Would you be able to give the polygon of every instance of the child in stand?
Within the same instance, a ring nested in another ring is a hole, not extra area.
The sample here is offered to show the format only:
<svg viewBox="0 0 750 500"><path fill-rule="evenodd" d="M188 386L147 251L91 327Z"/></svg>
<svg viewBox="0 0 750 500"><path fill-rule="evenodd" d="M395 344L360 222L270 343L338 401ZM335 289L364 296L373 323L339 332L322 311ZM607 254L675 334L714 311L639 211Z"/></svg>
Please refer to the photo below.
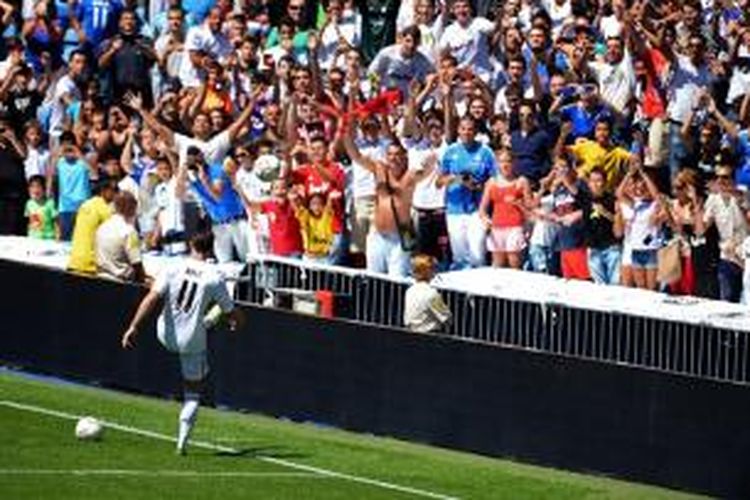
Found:
<svg viewBox="0 0 750 500"><path fill-rule="evenodd" d="M57 209L56 211L54 200L45 196L45 178L40 175L33 175L28 182L28 187L29 199L26 204L24 214L28 221L28 237L36 239L49 240L59 239L59 226L57 222Z"/></svg>
<svg viewBox="0 0 750 500"><path fill-rule="evenodd" d="M43 133L41 127L37 121L33 120L27 123L24 127L24 142L26 149L26 156L24 160L24 164L25 174L27 179L37 175L46 177L50 161L50 153L43 143Z"/></svg>
<svg viewBox="0 0 750 500"><path fill-rule="evenodd" d="M334 201L341 198L341 191L332 191L327 198L323 193L314 193L310 197L306 208L298 195L293 195L291 200L295 208L295 215L299 221L302 234L304 249L303 259L306 261L327 264L331 263L330 253L333 243L334 234L333 229L333 219L334 215L333 206Z"/></svg>
<svg viewBox="0 0 750 500"><path fill-rule="evenodd" d="M253 210L258 210L268 216L269 223L270 243L271 254L291 258L299 258L303 251L303 245L300 225L290 201L295 195L289 193L289 188L286 180L280 179L273 182L272 187L271 199L258 204L253 204Z"/></svg>

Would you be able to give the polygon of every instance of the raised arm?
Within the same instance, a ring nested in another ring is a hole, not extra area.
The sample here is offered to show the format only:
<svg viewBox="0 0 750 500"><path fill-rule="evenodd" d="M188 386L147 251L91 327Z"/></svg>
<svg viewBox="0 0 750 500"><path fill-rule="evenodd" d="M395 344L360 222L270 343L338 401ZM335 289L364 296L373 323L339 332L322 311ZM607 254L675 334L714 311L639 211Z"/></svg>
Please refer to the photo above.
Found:
<svg viewBox="0 0 750 500"><path fill-rule="evenodd" d="M349 156L352 161L357 163L368 170L374 173L377 169L377 162L368 156L363 155L355 143L353 136L354 132L355 119L353 115L349 115L348 121L345 125L344 146L348 156Z"/></svg>
<svg viewBox="0 0 750 500"><path fill-rule="evenodd" d="M731 138L736 139L740 131L738 125L725 117L718 109L716 105L715 100L710 95L706 94L708 101L708 109L709 113L713 115L717 120L720 125Z"/></svg>
<svg viewBox="0 0 750 500"><path fill-rule="evenodd" d="M256 89L246 107L232 124L227 129L230 141L233 141L239 134L242 129L251 117L260 94L260 90Z"/></svg>
<svg viewBox="0 0 750 500"><path fill-rule="evenodd" d="M739 123L746 123L750 116L750 92L747 92L742 102L740 110L739 119Z"/></svg>
<svg viewBox="0 0 750 500"><path fill-rule="evenodd" d="M148 127L152 129L169 145L174 145L174 131L160 122L150 111L144 109L142 100L140 96L130 93L125 96L125 104L132 108L134 110L141 116Z"/></svg>
<svg viewBox="0 0 750 500"><path fill-rule="evenodd" d="M127 138L121 155L120 162L122 169L128 174L132 174L133 170L133 148L135 141L136 127L132 124L128 127L127 134Z"/></svg>
<svg viewBox="0 0 750 500"><path fill-rule="evenodd" d="M187 113L187 119L191 122L200 111L204 104L208 89L208 84L205 82L201 82L196 96L195 93L193 100L188 108Z"/></svg>

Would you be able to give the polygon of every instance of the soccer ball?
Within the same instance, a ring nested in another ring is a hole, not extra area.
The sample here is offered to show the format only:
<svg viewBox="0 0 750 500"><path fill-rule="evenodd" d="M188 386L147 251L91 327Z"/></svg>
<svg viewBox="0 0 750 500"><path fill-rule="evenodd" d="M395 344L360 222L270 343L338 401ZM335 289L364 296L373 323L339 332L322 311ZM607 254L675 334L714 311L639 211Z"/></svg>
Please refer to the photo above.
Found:
<svg viewBox="0 0 750 500"><path fill-rule="evenodd" d="M265 154L258 157L254 162L253 169L259 179L264 182L271 182L279 178L282 166L281 162L276 156L269 154Z"/></svg>
<svg viewBox="0 0 750 500"><path fill-rule="evenodd" d="M75 434L78 439L83 440L96 440L100 438L104 429L102 423L94 417L88 416L80 419L78 421L75 428Z"/></svg>

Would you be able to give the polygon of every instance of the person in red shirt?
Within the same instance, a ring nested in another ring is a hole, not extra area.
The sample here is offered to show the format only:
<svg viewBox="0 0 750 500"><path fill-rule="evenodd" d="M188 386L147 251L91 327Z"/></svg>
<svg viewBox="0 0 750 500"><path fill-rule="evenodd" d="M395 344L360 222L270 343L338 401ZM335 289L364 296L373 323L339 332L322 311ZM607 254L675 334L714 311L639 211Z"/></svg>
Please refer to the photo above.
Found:
<svg viewBox="0 0 750 500"><path fill-rule="evenodd" d="M532 197L529 182L523 177L516 177L512 153L508 150L501 150L497 155L501 175L491 179L486 183L479 210L480 216L489 230L487 242L488 249L492 254L493 267L510 267L516 269L520 269L522 263L521 254L526 245L524 230L527 208L530 204ZM492 208L491 217L487 215L490 204Z"/></svg>
<svg viewBox="0 0 750 500"><path fill-rule="evenodd" d="M674 36L669 30L663 29L658 37L646 31L640 23L635 23L632 41L636 55L633 62L634 71L636 78L636 90L637 112L647 133L647 148L645 162L646 166L654 168L662 166L667 161L668 141L667 98L665 85L670 69L670 62L660 48Z"/></svg>
<svg viewBox="0 0 750 500"><path fill-rule="evenodd" d="M271 254L291 258L301 258L303 251L303 245L301 228L293 206L289 199L290 193L286 180L276 180L272 185L271 199L259 205L260 211L269 217L270 248Z"/></svg>
<svg viewBox="0 0 750 500"><path fill-rule="evenodd" d="M291 173L291 184L300 187L301 193L306 199L315 194L322 194L326 200L333 191L343 193L345 189L345 173L340 165L330 160L328 154L328 146L323 136L317 136L310 140L309 151L310 162L294 169ZM333 228L334 238L329 257L329 261L333 264L342 264L347 246L344 238L345 230L345 217L343 197L338 197L333 203Z"/></svg>

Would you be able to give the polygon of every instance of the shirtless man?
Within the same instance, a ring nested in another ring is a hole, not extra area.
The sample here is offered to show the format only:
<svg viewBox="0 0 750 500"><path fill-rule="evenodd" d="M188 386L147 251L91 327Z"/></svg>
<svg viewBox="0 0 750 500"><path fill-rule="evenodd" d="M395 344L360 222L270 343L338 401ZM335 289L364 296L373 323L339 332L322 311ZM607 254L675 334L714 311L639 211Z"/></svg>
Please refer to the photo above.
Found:
<svg viewBox="0 0 750 500"><path fill-rule="evenodd" d="M351 160L369 170L376 176L376 198L373 224L367 237L367 270L375 272L386 273L392 276L408 276L410 268L410 247L415 241L415 236L412 228L411 215L412 198L416 184L433 170L437 162L437 155L432 155L417 169L408 169L407 153L401 144L394 142L387 147L385 162L377 161L361 153L353 139L354 120L352 119L346 129L344 145Z"/></svg>

